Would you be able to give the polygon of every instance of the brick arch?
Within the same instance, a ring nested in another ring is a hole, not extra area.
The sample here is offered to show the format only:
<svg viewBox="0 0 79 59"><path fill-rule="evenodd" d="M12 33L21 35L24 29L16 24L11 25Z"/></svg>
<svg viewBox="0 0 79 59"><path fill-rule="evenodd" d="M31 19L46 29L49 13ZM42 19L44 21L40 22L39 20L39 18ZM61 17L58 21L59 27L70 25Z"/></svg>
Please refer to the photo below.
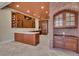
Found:
<svg viewBox="0 0 79 59"><path fill-rule="evenodd" d="M53 11L53 15L63 10L70 10L74 11L79 12L79 8L75 7L77 6L71 5L70 6L66 6L56 10L57 11Z"/></svg>

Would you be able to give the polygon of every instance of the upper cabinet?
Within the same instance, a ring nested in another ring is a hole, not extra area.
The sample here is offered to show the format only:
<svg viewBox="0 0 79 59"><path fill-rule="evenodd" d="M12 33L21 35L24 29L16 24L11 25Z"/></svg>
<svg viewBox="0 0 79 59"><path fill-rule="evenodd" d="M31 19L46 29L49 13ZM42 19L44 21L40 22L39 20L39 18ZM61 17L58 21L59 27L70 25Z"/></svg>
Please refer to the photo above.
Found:
<svg viewBox="0 0 79 59"><path fill-rule="evenodd" d="M16 13L12 12L12 23L11 21L12 25L11 23L12 27L13 28L35 28L35 19L26 15L20 14L21 13Z"/></svg>
<svg viewBox="0 0 79 59"><path fill-rule="evenodd" d="M78 22L77 24L78 18L78 12L70 10L65 10L61 11L55 14L53 18L54 18L54 28L77 28Z"/></svg>
<svg viewBox="0 0 79 59"><path fill-rule="evenodd" d="M40 32L40 34L45 35L49 34L48 33L48 20L43 20L39 22Z"/></svg>

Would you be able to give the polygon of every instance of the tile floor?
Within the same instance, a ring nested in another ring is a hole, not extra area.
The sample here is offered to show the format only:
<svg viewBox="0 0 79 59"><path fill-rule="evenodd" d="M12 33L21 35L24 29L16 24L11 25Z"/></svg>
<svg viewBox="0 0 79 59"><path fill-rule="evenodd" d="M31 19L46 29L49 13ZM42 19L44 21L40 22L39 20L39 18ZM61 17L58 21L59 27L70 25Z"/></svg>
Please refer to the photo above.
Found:
<svg viewBox="0 0 79 59"><path fill-rule="evenodd" d="M46 43L42 43L42 41L39 45L35 46L30 45L21 43L19 42L11 42L4 44L0 45L0 56L78 56L79 54L75 53L75 52L62 49L53 48L52 50L50 49L49 48L47 44Z"/></svg>

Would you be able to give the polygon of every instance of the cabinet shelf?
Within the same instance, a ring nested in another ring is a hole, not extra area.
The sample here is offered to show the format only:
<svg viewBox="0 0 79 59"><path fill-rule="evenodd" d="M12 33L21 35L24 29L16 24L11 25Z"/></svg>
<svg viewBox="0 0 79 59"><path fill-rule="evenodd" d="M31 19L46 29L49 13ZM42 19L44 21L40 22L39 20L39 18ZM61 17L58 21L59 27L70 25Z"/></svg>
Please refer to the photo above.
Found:
<svg viewBox="0 0 79 59"><path fill-rule="evenodd" d="M35 19L31 17L20 13L14 12L12 12L12 16L11 20L12 18L11 24L12 28L35 28Z"/></svg>

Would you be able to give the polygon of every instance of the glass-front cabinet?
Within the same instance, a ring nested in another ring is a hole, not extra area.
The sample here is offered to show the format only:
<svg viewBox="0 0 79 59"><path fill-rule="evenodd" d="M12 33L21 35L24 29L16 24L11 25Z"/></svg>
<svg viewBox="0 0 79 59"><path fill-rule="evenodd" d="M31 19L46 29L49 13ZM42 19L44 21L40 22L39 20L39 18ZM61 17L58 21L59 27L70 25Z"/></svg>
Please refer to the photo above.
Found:
<svg viewBox="0 0 79 59"><path fill-rule="evenodd" d="M77 23L78 25L77 21L78 23L78 13L76 11L68 10L65 10L61 11L55 14L53 18L54 18L54 28L77 28Z"/></svg>
<svg viewBox="0 0 79 59"><path fill-rule="evenodd" d="M62 27L63 25L63 16L64 15L60 14L58 15L57 15L54 21L55 28L56 27Z"/></svg>
<svg viewBox="0 0 79 59"><path fill-rule="evenodd" d="M69 26L75 26L75 21L76 23L75 18L75 14L71 13L66 13L66 24L67 28Z"/></svg>

